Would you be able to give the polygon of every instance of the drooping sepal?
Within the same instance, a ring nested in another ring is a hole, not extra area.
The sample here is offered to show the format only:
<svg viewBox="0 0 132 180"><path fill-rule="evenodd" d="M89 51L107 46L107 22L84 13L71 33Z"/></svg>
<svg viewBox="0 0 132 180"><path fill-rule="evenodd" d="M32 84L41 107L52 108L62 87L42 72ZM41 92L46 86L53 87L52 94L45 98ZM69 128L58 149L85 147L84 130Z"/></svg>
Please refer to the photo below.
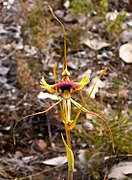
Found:
<svg viewBox="0 0 132 180"><path fill-rule="evenodd" d="M93 112L88 110L84 107L72 99L71 98L71 102L78 108L82 111L86 113L90 114L98 118L107 126L108 130L109 130L110 136L112 143L113 152L115 152L114 139L111 129L109 126L108 122L103 118L99 115Z"/></svg>

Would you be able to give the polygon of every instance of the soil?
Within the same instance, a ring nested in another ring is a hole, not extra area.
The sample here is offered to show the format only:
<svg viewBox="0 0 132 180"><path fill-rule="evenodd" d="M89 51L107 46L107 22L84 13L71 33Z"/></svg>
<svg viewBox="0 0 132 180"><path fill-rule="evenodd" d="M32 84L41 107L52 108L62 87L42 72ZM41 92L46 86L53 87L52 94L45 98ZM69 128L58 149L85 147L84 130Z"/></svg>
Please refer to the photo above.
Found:
<svg viewBox="0 0 132 180"><path fill-rule="evenodd" d="M28 12L34 3L34 0L20 1L16 0L12 4L8 4L8 1L1 0L0 3L0 180L5 180L12 179L17 180L21 179L44 180L63 180L67 179L67 164L54 166L45 164L44 161L54 157L65 156L65 149L61 137L61 133L65 134L64 126L62 122L60 109L58 105L51 110L44 114L34 116L34 114L26 118L25 116L43 111L56 102L52 98L44 99L37 98L40 92L47 92L40 87L40 79L43 74L48 84L54 84L53 68L56 61L57 63L57 79L61 80L61 73L63 66L62 58L63 50L63 36L61 28L56 22L47 9L43 17L50 18L52 23L47 30L52 36L46 40L45 45L40 49L33 41L33 35L31 29L25 25L29 15ZM102 100L106 108L106 114L109 114L109 108L115 112L118 103L120 103L119 110L129 114L131 107L131 89L130 80L132 77L130 63L125 63L119 56L119 49L121 45L128 42L127 37L123 37L122 32L118 34L116 38L110 37L103 28L103 22L99 20L95 12L91 13L91 18L88 19L85 14L78 20L80 16L76 15L68 20L64 16L71 14L69 8L65 9L62 1L58 2L52 1L54 11L62 13L61 21L64 22L67 34L67 54L68 68L70 72L72 80L78 80L83 76L84 72L90 73L92 79L97 76L102 69L107 66L108 70L101 80L107 83L104 88L99 88L95 95L95 99L91 100L93 107ZM85 148L90 146L80 141L74 131L71 135L73 149L75 156L75 166L74 179L79 180L106 179L110 169L114 163L121 161L127 160L131 161L131 157L124 153L121 157L117 152L115 157L110 160L99 163L98 167L94 166L86 165L81 164L78 157L79 150ZM104 39L110 41L110 46L101 48L98 52L90 48L77 39L81 37L87 36L85 25L91 23L89 30L91 33ZM128 31L132 26L130 22L132 16L130 8L130 1L117 2L113 1L108 1L109 5L109 11L116 10L119 12L124 9L129 13L124 22L125 27L128 27L123 31ZM72 96L80 103L85 98L85 88L81 94L76 94ZM87 130L79 123L78 128ZM16 143L14 146L13 135L15 135ZM120 101L118 102L117 94L119 94ZM77 110L73 108L73 113ZM21 122L17 122L22 118ZM45 2L42 4L45 6ZM122 36L118 37L119 34ZM82 116L85 117L84 113ZM89 85L86 88L88 89Z"/></svg>

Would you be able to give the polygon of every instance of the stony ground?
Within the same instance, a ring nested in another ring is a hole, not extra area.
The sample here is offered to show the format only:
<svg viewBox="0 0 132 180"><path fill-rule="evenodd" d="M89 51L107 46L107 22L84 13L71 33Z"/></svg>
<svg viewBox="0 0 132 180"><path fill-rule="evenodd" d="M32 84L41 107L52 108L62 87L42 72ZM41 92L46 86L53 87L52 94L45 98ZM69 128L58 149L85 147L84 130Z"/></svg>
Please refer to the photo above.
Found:
<svg viewBox="0 0 132 180"><path fill-rule="evenodd" d="M38 13L38 9L33 9L35 2L34 0L20 1L17 0L13 2L1 0L0 3L0 180L17 179L47 180L51 179L56 180L66 179L67 175L67 164L53 166L55 160L51 161L51 165L47 165L45 160L55 157L65 157L65 150L61 138L61 133L65 134L64 127L61 121L61 114L59 110L59 106L54 107L53 109L45 114L29 117L18 123L15 129L16 145L14 145L13 138L13 128L15 124L21 117L41 111L49 107L55 102L54 97L48 94L48 98L41 94L42 91L46 93L40 86L39 83L42 75L44 75L47 82L50 84L54 84L53 67L57 61L57 80L60 80L63 66L62 58L63 56L63 36L61 28L51 15L47 7L47 3L43 0L42 6L37 5L42 11L42 15ZM75 156L75 166L74 179L80 180L105 179L109 179L110 170L113 165L122 161L132 162L131 154L132 150L130 146L131 138L130 139L131 123L130 119L131 109L131 81L132 75L131 70L132 56L131 52L132 32L132 18L130 1L125 1L114 3L114 1L108 1L109 8L106 14L110 18L114 18L118 11L121 15L125 9L127 12L120 29L110 33L104 27L104 20L99 19L96 9L88 14L80 13L71 13L70 8L66 3L52 1L52 6L56 14L62 21L65 25L67 36L67 56L68 66L72 80L79 80L86 75L90 73L90 84L79 94L73 95L74 99L83 104L85 100L86 95L90 90L99 74L104 67L108 67L108 70L102 78L98 82L89 101L86 106L90 109L100 114L107 119L116 122L111 125L115 139L116 154L112 153L109 137L101 134L103 131L99 124L91 121L91 117L82 114L81 118L72 134L72 143ZM130 45L130 52L127 51L129 47L125 50L123 58L119 57L120 47L125 44ZM83 151L86 150L85 162L82 162ZM131 178L130 170L125 177ZM73 106L73 116L77 110ZM106 141L100 145L101 139ZM112 10L113 15L109 14Z"/></svg>

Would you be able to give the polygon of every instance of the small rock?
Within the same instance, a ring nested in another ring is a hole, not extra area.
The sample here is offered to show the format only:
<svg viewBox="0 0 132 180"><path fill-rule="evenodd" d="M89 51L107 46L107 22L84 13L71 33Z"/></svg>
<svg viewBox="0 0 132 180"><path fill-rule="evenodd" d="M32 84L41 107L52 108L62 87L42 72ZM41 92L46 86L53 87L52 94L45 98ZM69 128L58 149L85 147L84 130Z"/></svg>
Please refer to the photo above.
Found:
<svg viewBox="0 0 132 180"><path fill-rule="evenodd" d="M132 21L130 21L126 24L128 24L128 26L132 27Z"/></svg>
<svg viewBox="0 0 132 180"><path fill-rule="evenodd" d="M68 0L66 0L64 4L62 5L66 8L64 9L68 9L70 6L70 1Z"/></svg>
<svg viewBox="0 0 132 180"><path fill-rule="evenodd" d="M36 142L38 147L40 151L44 151L47 146L47 144L44 140L40 139Z"/></svg>
<svg viewBox="0 0 132 180"><path fill-rule="evenodd" d="M37 54L37 50L35 46L24 45L26 46L24 46L25 56L28 57L33 56Z"/></svg>
<svg viewBox="0 0 132 180"><path fill-rule="evenodd" d="M75 16L71 13L67 14L64 18L64 21L70 23L76 20Z"/></svg>
<svg viewBox="0 0 132 180"><path fill-rule="evenodd" d="M131 42L132 40L132 32L127 30L126 30L122 32L120 36L120 38L121 42L126 43L127 42Z"/></svg>
<svg viewBox="0 0 132 180"><path fill-rule="evenodd" d="M86 128L88 131L92 131L94 128L92 123L88 120L87 119L84 123L85 130Z"/></svg>
<svg viewBox="0 0 132 180"><path fill-rule="evenodd" d="M87 17L82 13L78 13L77 16L77 20L81 25L81 23L85 23L87 19Z"/></svg>
<svg viewBox="0 0 132 180"><path fill-rule="evenodd" d="M75 59L71 59L73 60L68 62L68 67L73 68L71 69L77 70L78 68L78 59L77 58Z"/></svg>
<svg viewBox="0 0 132 180"><path fill-rule="evenodd" d="M2 84L7 82L7 78L6 78L2 76L0 76L0 83L2 83Z"/></svg>
<svg viewBox="0 0 132 180"><path fill-rule="evenodd" d="M62 18L64 17L64 11L60 10L56 10L55 13L57 17Z"/></svg>
<svg viewBox="0 0 132 180"><path fill-rule="evenodd" d="M115 19L116 19L118 14L120 14L116 11L114 12L110 12L106 14L106 20L111 21L115 21Z"/></svg>
<svg viewBox="0 0 132 180"><path fill-rule="evenodd" d="M123 89L119 91L119 97L123 99L127 99L128 97L129 90L127 89Z"/></svg>
<svg viewBox="0 0 132 180"><path fill-rule="evenodd" d="M124 44L120 47L119 52L119 56L124 62L128 63L132 63L132 43L127 43L125 44Z"/></svg>
<svg viewBox="0 0 132 180"><path fill-rule="evenodd" d="M20 151L16 151L15 153L15 157L18 158L19 158L23 157L23 153Z"/></svg>
<svg viewBox="0 0 132 180"><path fill-rule="evenodd" d="M6 76L9 70L9 68L7 67L1 66L0 69L0 75L3 75L4 76L5 74Z"/></svg>

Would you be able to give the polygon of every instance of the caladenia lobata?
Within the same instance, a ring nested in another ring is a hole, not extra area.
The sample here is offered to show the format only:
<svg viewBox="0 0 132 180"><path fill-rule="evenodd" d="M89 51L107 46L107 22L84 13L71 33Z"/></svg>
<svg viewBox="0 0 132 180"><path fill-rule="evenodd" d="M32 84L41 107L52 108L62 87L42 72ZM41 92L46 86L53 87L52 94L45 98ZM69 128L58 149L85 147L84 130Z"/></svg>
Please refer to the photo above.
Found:
<svg viewBox="0 0 132 180"><path fill-rule="evenodd" d="M112 133L107 121L99 115L93 112L88 110L82 105L72 99L72 93L82 90L90 81L89 80L89 75L85 77L79 82L75 82L71 80L70 79L70 74L67 67L66 52L66 34L64 26L61 21L57 18L52 9L50 5L49 7L50 11L53 17L59 22L62 27L64 35L64 53L63 66L63 70L61 76L62 76L61 81L57 82L56 81L56 65L55 63L54 70L54 78L56 83L52 85L50 85L45 81L44 77L42 77L41 82L41 87L45 89L50 93L56 93L58 100L57 102L44 111L40 112L30 115L24 117L19 120L18 120L13 129L13 132L14 144L16 144L15 133L15 129L18 123L22 120L28 117L37 115L45 113L52 109L52 108L58 104L60 105L60 108L62 116L62 122L64 123L65 129L66 139L64 138L62 134L61 133L62 138L66 151L66 153L68 161L68 180L73 180L74 162L74 156L71 145L71 139L70 134L71 130L75 127L76 124L80 114L82 111L86 113L90 114L98 118L105 123L109 131L112 143L113 151L114 149L114 142ZM79 109L75 119L71 119L71 104L73 104ZM106 72L107 68L105 67L98 77L98 79ZM88 98L89 98L92 91L88 94ZM95 83L92 89L93 90L96 84L97 83Z"/></svg>

